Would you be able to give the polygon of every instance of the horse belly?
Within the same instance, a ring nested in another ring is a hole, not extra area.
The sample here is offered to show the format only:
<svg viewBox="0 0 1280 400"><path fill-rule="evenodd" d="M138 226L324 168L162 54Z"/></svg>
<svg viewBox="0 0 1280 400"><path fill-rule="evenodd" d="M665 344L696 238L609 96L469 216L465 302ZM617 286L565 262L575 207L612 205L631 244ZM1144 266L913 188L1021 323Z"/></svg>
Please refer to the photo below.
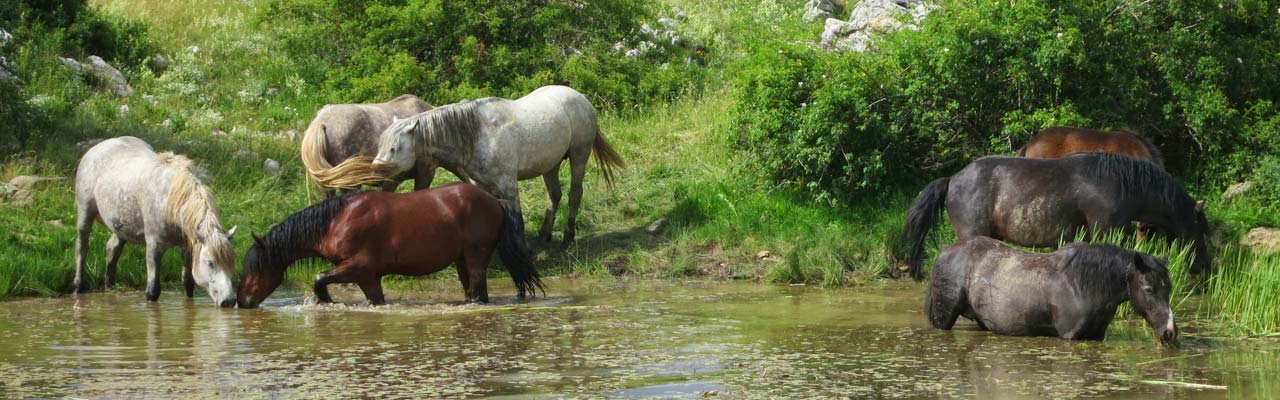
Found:
<svg viewBox="0 0 1280 400"><path fill-rule="evenodd" d="M1022 201L1015 201L997 205L996 226L1001 237L1019 245L1034 247L1054 247L1063 238L1070 240L1081 224L1076 223L1077 217L1047 197L1036 197Z"/></svg>

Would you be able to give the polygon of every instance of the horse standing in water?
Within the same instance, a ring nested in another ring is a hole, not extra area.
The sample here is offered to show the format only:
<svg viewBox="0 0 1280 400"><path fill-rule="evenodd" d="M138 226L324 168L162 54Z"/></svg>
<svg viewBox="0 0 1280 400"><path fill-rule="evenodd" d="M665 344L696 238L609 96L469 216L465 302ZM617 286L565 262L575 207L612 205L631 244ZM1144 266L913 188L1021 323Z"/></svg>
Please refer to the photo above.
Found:
<svg viewBox="0 0 1280 400"><path fill-rule="evenodd" d="M926 186L907 212L903 240L908 246L906 258L910 274L918 280L923 276L920 266L927 237L940 215L944 204L958 240L963 241L979 236L986 236L1029 247L1051 247L1082 229L1092 233L1125 226L1131 221L1142 222L1146 228L1192 243L1196 252L1192 272L1207 268L1209 260L1205 237L1208 224L1203 209L1203 202L1194 201L1173 177L1153 163L1124 156L1101 153L1079 153L1058 159L1038 159L996 156L983 157L973 162L952 177L937 179Z"/></svg>
<svg viewBox="0 0 1280 400"><path fill-rule="evenodd" d="M394 123L383 132L377 154L372 165L355 160L338 165L334 170L365 184L377 182L385 175L394 175L413 168L430 168L437 164L453 172L464 181L476 184L520 210L518 181L541 176L546 186L549 202L539 237L545 242L551 240L553 226L561 197L559 173L563 160L568 159L571 171L568 221L563 240L566 245L574 242L577 216L582 194L582 184L588 159L594 150L608 187L613 187L613 168L623 166L623 160L608 143L598 125L596 111L585 96L569 87L552 85L540 88L517 100L489 98L446 105Z"/></svg>
<svg viewBox="0 0 1280 400"><path fill-rule="evenodd" d="M1134 133L1126 131L1111 132L1069 127L1055 127L1043 130L1032 137L1017 153L1018 157L1039 158L1060 158L1072 153L1083 152L1097 152L1117 154L1150 161L1163 167L1163 156L1157 147L1147 139Z"/></svg>
<svg viewBox="0 0 1280 400"><path fill-rule="evenodd" d="M335 268L318 275L313 283L316 296L322 302L332 302L326 286L332 283L357 283L371 304L385 304L380 278L389 274L416 276L435 273L452 264L456 267L468 301L488 302L486 269L495 249L514 280L521 298L542 288L541 278L523 246L518 212L471 184L455 183L435 188L402 194L391 192L361 192L328 199L292 214L261 237L254 236L254 244L244 256L244 273L237 301L241 308L255 308L279 286L288 267L300 259L323 258L335 263Z"/></svg>
<svg viewBox="0 0 1280 400"><path fill-rule="evenodd" d="M156 154L149 145L138 138L125 136L106 140L92 147L82 158L78 166L75 185L77 217L76 260L73 288L77 294L84 289L83 277L91 231L95 221L100 221L113 233L106 245L106 268L103 279L107 287L115 280L117 262L125 243L144 243L146 247L147 285L146 299L156 302L160 293L159 271L164 253L169 247L182 246L184 289L188 297L193 296L194 285L204 287L214 302L226 308L234 305L235 294L230 281L236 257L230 239L236 228L224 232L218 216L216 203L212 193L190 169L190 159L171 153Z"/></svg>
<svg viewBox="0 0 1280 400"><path fill-rule="evenodd" d="M414 95L404 94L388 102L369 104L339 104L327 105L320 110L307 129L301 143L301 159L308 173L317 183L328 198L333 196L337 189L349 189L359 186L349 183L343 175L332 171L333 166L353 157L371 157L377 153L379 136L396 118L404 118L432 109L432 106ZM405 179L415 179L415 190L429 187L435 172L435 166L425 166L425 168L411 168L381 184L382 190L393 191Z"/></svg>
<svg viewBox="0 0 1280 400"><path fill-rule="evenodd" d="M1165 263L1149 255L1108 245L1070 244L1054 252L1045 254L1019 250L987 237L976 237L948 247L940 254L931 276L924 306L931 324L938 329L950 330L961 315L971 318L982 328L1003 335L1026 336L1056 336L1070 340L1102 340L1121 303L1130 301L1136 313L1144 318L1160 342L1175 343L1178 332L1168 301L1173 288Z"/></svg>

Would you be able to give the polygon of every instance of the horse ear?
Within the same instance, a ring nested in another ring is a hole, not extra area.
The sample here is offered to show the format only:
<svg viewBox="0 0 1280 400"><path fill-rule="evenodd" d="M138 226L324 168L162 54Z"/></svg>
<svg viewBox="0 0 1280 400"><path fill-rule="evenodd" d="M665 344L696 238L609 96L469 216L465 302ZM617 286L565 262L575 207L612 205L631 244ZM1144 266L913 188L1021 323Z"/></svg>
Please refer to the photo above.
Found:
<svg viewBox="0 0 1280 400"><path fill-rule="evenodd" d="M393 116L393 124L400 121L402 119L398 117L396 117L398 116Z"/></svg>
<svg viewBox="0 0 1280 400"><path fill-rule="evenodd" d="M1133 258L1132 262L1136 270L1140 272L1146 272L1149 268L1144 257L1142 253L1134 251L1133 254Z"/></svg>
<svg viewBox="0 0 1280 400"><path fill-rule="evenodd" d="M238 228L238 224L226 232L226 236L228 240L232 239Z"/></svg>
<svg viewBox="0 0 1280 400"><path fill-rule="evenodd" d="M418 123L418 119L412 119L406 126L406 130L410 130L415 129Z"/></svg>
<svg viewBox="0 0 1280 400"><path fill-rule="evenodd" d="M1204 211L1205 201L1203 200L1197 200L1195 204L1195 210L1198 212L1202 212Z"/></svg>
<svg viewBox="0 0 1280 400"><path fill-rule="evenodd" d="M262 237L255 233L250 233L251 237L255 243L256 244L260 246L265 247L264 243L263 245Z"/></svg>

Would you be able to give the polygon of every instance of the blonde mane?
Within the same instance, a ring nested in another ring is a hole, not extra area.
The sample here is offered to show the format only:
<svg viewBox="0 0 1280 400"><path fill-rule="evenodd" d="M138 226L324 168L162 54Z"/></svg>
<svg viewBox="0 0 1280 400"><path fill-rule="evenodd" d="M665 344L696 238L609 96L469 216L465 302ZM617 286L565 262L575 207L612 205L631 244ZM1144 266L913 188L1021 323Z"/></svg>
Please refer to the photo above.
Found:
<svg viewBox="0 0 1280 400"><path fill-rule="evenodd" d="M192 256L198 256L202 246L208 245L213 255L215 265L231 267L235 265L235 255L229 239L225 236L218 214L217 204L211 191L191 170L191 161L183 156L168 152L158 154L158 163L171 166L175 169L175 175L170 187L166 204L166 216L170 222L179 226L187 240Z"/></svg>

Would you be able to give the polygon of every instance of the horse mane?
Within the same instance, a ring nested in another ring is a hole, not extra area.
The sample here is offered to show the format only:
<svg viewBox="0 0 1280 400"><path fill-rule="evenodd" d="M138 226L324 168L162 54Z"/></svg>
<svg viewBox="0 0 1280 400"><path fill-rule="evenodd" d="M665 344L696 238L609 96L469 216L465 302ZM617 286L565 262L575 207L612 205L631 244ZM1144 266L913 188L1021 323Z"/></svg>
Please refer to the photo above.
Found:
<svg viewBox="0 0 1280 400"><path fill-rule="evenodd" d="M266 272L257 270L258 267L281 269L288 268L288 262L282 258L288 256L280 250L305 249L313 249L328 232L331 221L343 210L351 197L362 192L352 192L330 198L314 204L294 213L275 225L252 246L253 250L265 245L260 251L265 251L270 259L268 263L259 263L245 262L244 273L248 275Z"/></svg>
<svg viewBox="0 0 1280 400"><path fill-rule="evenodd" d="M1121 129L1116 132L1118 132L1131 135L1140 141L1151 155L1154 163L1158 165L1164 165L1164 159L1163 154L1155 144L1150 139L1131 130L1127 129Z"/></svg>
<svg viewBox="0 0 1280 400"><path fill-rule="evenodd" d="M1181 214L1194 204L1178 182L1165 170L1153 162L1121 155L1108 153L1071 153L1064 160L1076 160L1084 164L1083 172L1091 178L1100 179L1112 179L1124 189L1121 193L1146 193L1169 206L1176 213Z"/></svg>
<svg viewBox="0 0 1280 400"><path fill-rule="evenodd" d="M234 250L229 239L225 235L219 218L217 205L212 192L192 170L190 159L170 152L157 154L157 160L160 164L169 166L175 169L175 176L170 185L166 203L166 215L169 221L179 226L187 240L193 255L199 255L202 246L209 246L212 252L215 265L235 266Z"/></svg>
<svg viewBox="0 0 1280 400"><path fill-rule="evenodd" d="M1133 251L1121 248L1113 245L1103 244L1069 243L1062 248L1075 250L1065 264L1064 270L1072 272L1069 276L1077 280L1080 289L1093 294L1103 296L1120 292L1127 292L1128 279L1127 275L1133 256ZM1163 269L1164 265L1149 265L1149 267Z"/></svg>
<svg viewBox="0 0 1280 400"><path fill-rule="evenodd" d="M489 98L472 101L463 101L438 107L405 119L418 121L414 132L427 143L446 144L454 145L460 148L468 148L474 145L480 125L480 120L476 108L481 105L488 104Z"/></svg>

